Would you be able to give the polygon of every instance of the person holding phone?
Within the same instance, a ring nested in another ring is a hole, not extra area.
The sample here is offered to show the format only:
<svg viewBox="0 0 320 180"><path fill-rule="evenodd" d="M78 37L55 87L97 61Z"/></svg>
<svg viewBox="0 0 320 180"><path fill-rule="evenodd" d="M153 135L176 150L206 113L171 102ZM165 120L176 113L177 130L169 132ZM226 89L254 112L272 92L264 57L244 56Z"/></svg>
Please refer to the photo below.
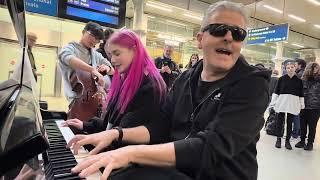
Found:
<svg viewBox="0 0 320 180"><path fill-rule="evenodd" d="M156 58L155 61L156 66L159 70L168 88L170 88L172 85L174 81L178 76L181 73L177 65L172 59L173 50L173 46L167 45L165 45L163 55L164 56Z"/></svg>

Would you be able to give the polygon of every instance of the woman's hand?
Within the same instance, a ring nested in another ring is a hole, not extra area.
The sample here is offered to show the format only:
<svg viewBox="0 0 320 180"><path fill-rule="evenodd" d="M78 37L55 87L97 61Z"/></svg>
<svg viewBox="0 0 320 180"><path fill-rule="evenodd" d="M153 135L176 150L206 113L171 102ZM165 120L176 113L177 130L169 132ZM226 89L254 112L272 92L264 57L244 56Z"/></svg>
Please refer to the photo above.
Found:
<svg viewBox="0 0 320 180"><path fill-rule="evenodd" d="M67 145L68 148L72 147L74 154L78 154L78 151L81 146L89 144L93 145L96 147L92 150L91 150L89 154L91 155L99 153L102 149L109 146L112 142L118 138L119 134L120 133L116 130L112 129L113 130L109 130L98 133L87 135L77 135L73 138L71 139Z"/></svg>
<svg viewBox="0 0 320 180"><path fill-rule="evenodd" d="M98 171L101 167L105 167L103 174L101 178L101 180L107 180L107 179L112 171L112 170L117 169L128 166L131 161L130 162L131 153L134 148L133 148L129 146L115 150L102 153L92 156L91 156L78 164L78 165L74 167L71 171L75 173L80 173L79 176L84 178Z"/></svg>
<svg viewBox="0 0 320 180"><path fill-rule="evenodd" d="M64 127L66 127L70 126L74 127L79 130L83 130L83 122L81 120L77 119L69 119L65 121L62 125Z"/></svg>

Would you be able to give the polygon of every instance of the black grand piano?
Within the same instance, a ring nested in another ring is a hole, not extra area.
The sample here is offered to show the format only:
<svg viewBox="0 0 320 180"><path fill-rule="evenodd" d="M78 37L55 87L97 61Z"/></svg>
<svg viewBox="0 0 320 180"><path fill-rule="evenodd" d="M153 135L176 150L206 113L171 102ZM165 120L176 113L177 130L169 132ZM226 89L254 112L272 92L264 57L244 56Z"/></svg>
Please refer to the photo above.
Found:
<svg viewBox="0 0 320 180"><path fill-rule="evenodd" d="M32 73L31 67L27 51L27 46L25 16L24 0L7 0L6 2L11 18L21 49L21 60L17 65L10 79L4 82L0 83L0 179L35 179L35 176L20 176L27 172L40 172L44 175L42 179L81 179L75 174L71 174L69 170L77 164L77 163L71 151L65 148L66 142L58 128L54 120L66 118L66 112L55 112L44 110L47 106L45 102L39 103L38 97L36 91L36 82ZM41 109L41 104L44 105Z"/></svg>

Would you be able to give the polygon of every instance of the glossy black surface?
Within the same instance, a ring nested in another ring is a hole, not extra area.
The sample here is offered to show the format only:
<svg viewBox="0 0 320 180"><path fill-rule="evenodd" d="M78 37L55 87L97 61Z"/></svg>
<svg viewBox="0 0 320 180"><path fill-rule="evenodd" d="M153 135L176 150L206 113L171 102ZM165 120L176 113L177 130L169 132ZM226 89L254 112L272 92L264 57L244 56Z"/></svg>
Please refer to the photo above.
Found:
<svg viewBox="0 0 320 180"><path fill-rule="evenodd" d="M30 61L24 61L26 45L26 32L25 21L24 0L7 0L7 4L11 19L16 32L19 43L22 49L21 63L18 63L14 71L13 75L15 78L10 79L0 84L0 179L3 174L4 179L13 179L14 175L10 174L9 177L6 173L11 170L12 171L17 170L18 173L21 168L21 164L27 163L31 168L38 165L32 162L34 157L43 152L49 147L48 143L42 123L42 118L40 113L39 104L31 85L34 80L29 78L33 76L26 77L26 75L31 73L31 69L26 68L29 62Z"/></svg>
<svg viewBox="0 0 320 180"><path fill-rule="evenodd" d="M5 113L5 117L1 118L0 131L0 174L2 174L9 170L13 168L44 151L48 148L48 144L42 124L42 121L39 108L32 94L32 90L24 86L20 87L22 88L16 90L17 96L12 104L7 109Z"/></svg>

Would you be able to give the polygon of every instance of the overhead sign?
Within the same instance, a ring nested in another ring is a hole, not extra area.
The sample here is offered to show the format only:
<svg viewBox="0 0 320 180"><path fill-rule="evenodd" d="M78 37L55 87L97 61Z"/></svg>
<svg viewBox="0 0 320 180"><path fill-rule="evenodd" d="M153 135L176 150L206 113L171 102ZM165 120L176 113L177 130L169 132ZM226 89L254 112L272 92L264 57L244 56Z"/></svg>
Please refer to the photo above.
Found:
<svg viewBox="0 0 320 180"><path fill-rule="evenodd" d="M289 27L287 22L286 24L282 24L265 27L253 29L248 30L248 33L247 44L261 44L271 42L285 41L288 39L288 35Z"/></svg>
<svg viewBox="0 0 320 180"><path fill-rule="evenodd" d="M58 0L26 0L25 3L26 7L26 11L52 16L57 16L57 12Z"/></svg>
<svg viewBox="0 0 320 180"><path fill-rule="evenodd" d="M70 19L83 22L94 21L102 25L117 28L124 26L126 7L126 0L102 0L98 1L94 0L59 0L59 17Z"/></svg>

